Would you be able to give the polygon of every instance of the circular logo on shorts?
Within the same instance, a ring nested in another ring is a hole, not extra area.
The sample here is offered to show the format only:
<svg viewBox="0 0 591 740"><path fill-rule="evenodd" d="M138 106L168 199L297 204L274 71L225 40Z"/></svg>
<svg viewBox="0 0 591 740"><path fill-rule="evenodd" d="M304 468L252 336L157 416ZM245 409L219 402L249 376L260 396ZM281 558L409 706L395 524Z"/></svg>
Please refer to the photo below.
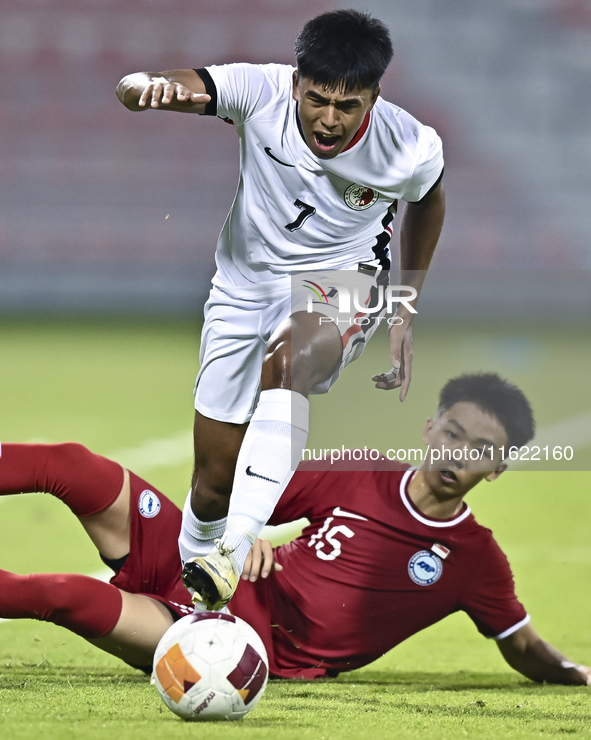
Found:
<svg viewBox="0 0 591 740"><path fill-rule="evenodd" d="M427 586L432 584L438 580L442 573L443 567L441 559L433 553L425 549L414 554L409 561L408 566L408 573L413 582L422 586Z"/></svg>
<svg viewBox="0 0 591 740"><path fill-rule="evenodd" d="M354 210L365 210L371 207L378 199L378 193L373 190L373 189L356 184L351 184L346 190L344 194L344 199L347 206Z"/></svg>
<svg viewBox="0 0 591 740"><path fill-rule="evenodd" d="M161 506L158 496L152 490L144 490L140 495L138 504L140 513L144 518L153 518L159 513Z"/></svg>

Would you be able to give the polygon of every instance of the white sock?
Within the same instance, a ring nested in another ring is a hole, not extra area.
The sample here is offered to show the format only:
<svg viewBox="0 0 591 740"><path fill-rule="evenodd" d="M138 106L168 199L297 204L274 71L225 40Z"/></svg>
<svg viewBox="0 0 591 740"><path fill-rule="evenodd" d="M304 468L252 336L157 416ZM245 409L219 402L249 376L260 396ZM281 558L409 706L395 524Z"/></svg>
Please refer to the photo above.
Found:
<svg viewBox="0 0 591 740"><path fill-rule="evenodd" d="M210 522L202 522L196 517L191 508L191 492L190 490L183 509L182 526L178 541L181 560L183 564L190 558L207 555L214 546L214 540L222 537L226 526L226 518Z"/></svg>
<svg viewBox="0 0 591 740"><path fill-rule="evenodd" d="M225 534L222 539L223 545L234 547L234 556L241 572L251 546L270 517L281 495L287 486L299 462L307 440L309 416L309 402L302 394L286 389L271 389L262 392L257 406L245 435L238 457Z"/></svg>

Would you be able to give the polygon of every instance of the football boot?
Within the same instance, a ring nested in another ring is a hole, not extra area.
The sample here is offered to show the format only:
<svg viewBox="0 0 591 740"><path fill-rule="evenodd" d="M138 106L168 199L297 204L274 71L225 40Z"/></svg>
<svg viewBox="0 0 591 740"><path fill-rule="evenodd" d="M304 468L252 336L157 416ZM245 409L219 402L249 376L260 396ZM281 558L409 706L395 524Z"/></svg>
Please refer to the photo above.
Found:
<svg viewBox="0 0 591 740"><path fill-rule="evenodd" d="M217 611L226 605L232 597L238 585L240 574L238 566L232 554L234 548L222 546L221 540L216 540L214 548L208 555L189 559L185 562L182 573L182 579L185 586L193 592L191 601L195 604L200 603L205 605L208 610Z"/></svg>

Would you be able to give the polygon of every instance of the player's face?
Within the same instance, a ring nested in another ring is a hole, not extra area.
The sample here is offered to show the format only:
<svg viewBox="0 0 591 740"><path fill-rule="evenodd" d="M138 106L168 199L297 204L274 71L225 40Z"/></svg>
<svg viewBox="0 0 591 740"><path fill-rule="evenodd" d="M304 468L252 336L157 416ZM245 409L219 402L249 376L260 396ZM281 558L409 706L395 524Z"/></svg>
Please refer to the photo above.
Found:
<svg viewBox="0 0 591 740"><path fill-rule="evenodd" d="M439 495L462 496L483 479L494 480L507 466L502 462L500 447L507 447L507 434L501 422L494 416L487 413L473 403L462 402L456 404L433 419L428 420L423 433L423 440L429 447L425 461L421 467L430 490Z"/></svg>
<svg viewBox="0 0 591 740"><path fill-rule="evenodd" d="M379 89L359 88L344 94L336 90L329 90L305 78L299 78L296 71L293 78L293 97L298 103L299 119L307 145L318 158L330 159L336 156L346 148L361 126L366 115L372 108L379 94Z"/></svg>

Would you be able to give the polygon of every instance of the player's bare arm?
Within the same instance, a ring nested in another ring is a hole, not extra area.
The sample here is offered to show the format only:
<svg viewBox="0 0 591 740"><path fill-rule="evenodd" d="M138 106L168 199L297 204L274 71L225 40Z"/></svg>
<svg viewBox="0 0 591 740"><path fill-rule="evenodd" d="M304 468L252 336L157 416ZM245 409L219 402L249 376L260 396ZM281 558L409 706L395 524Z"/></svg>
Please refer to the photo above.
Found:
<svg viewBox="0 0 591 740"><path fill-rule="evenodd" d="M499 648L504 658L511 667L533 681L564 684L591 685L591 668L573 663L552 646L541 638L529 623L506 638L498 641Z"/></svg>
<svg viewBox="0 0 591 740"><path fill-rule="evenodd" d="M415 308L421 289L441 232L445 214L445 195L441 182L434 190L417 203L407 203L401 224L400 241L400 274L401 284L414 287L417 292L417 298L410 302ZM398 307L396 314L403 322L392 327L389 332L391 366L399 371L395 380L390 380L384 372L373 377L377 389L391 390L400 387L400 401L404 401L411 383L412 360L412 323L414 316L401 302Z"/></svg>
<svg viewBox="0 0 591 740"><path fill-rule="evenodd" d="M116 92L121 103L131 111L142 111L150 109L157 109L181 112L203 114L207 104L211 98L206 92L205 86L199 74L191 69L184 69L159 72L140 72L128 75L119 82Z"/></svg>

